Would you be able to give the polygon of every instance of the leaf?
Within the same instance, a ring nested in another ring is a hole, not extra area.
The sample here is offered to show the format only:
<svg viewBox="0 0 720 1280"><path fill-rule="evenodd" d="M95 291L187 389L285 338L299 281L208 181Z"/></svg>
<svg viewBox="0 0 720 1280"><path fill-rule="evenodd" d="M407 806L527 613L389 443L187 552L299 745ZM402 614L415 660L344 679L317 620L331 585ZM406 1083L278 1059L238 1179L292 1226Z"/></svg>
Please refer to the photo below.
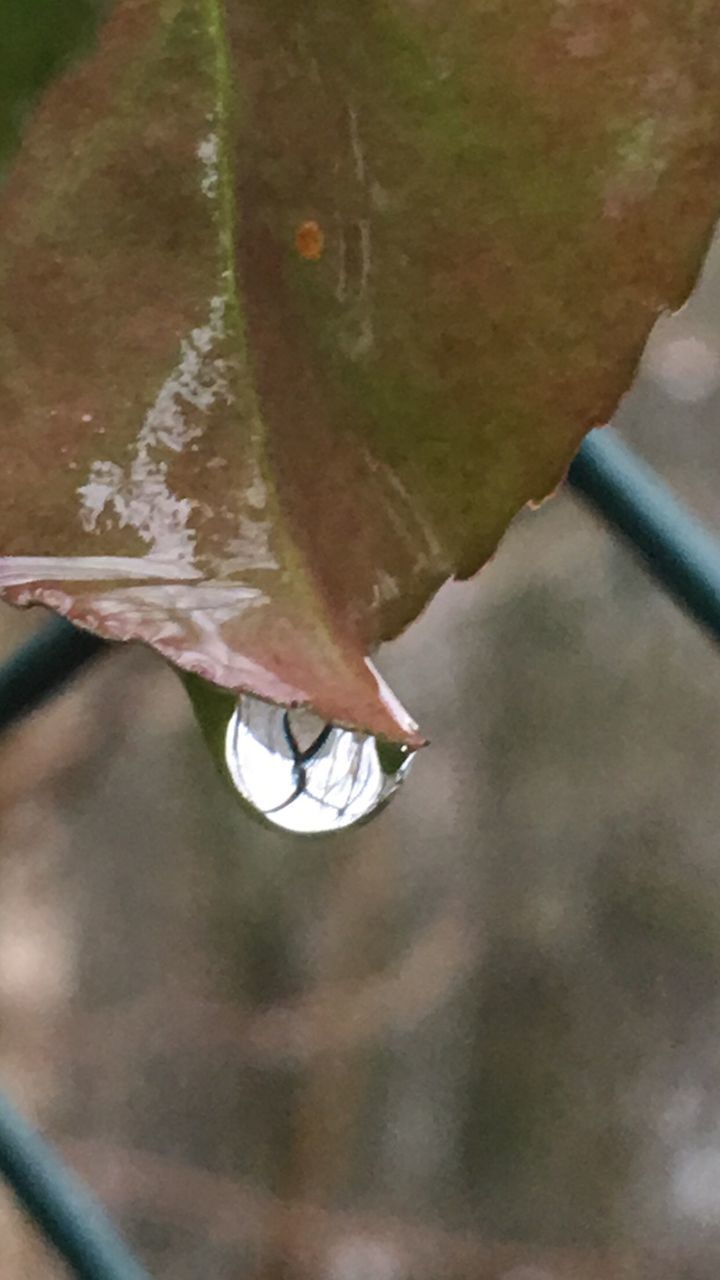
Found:
<svg viewBox="0 0 720 1280"><path fill-rule="evenodd" d="M88 45L96 23L102 0L63 0L63 20L59 23L57 13L57 0L2 0L2 40L0 44L0 173L17 143L22 120L40 90L74 56Z"/></svg>
<svg viewBox="0 0 720 1280"><path fill-rule="evenodd" d="M0 482L0 587L13 603L40 601L111 638L144 640L182 667L226 688L313 707L327 719L417 744L416 728L383 689L365 656L408 624L446 577L470 575L491 555L510 517L557 486L584 431L610 418L656 317L683 299L697 271L720 200L720 44L711 38L715 1L547 0L368 0L363 6L323 0L118 0L95 55L49 91L30 128L0 209L0 404L5 464Z"/></svg>

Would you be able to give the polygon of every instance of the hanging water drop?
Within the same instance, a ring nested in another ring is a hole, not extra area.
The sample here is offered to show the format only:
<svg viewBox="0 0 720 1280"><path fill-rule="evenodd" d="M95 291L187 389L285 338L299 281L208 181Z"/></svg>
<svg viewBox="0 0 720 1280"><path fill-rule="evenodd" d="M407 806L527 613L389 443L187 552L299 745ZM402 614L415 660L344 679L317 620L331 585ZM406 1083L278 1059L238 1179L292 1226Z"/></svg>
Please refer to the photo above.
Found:
<svg viewBox="0 0 720 1280"><path fill-rule="evenodd" d="M382 808L399 786L411 765L412 754L407 748L379 740L370 735L327 724L306 709L286 709L243 694L228 724L225 743L226 766L240 795L266 821L291 832L309 834L335 832L365 820Z"/></svg>

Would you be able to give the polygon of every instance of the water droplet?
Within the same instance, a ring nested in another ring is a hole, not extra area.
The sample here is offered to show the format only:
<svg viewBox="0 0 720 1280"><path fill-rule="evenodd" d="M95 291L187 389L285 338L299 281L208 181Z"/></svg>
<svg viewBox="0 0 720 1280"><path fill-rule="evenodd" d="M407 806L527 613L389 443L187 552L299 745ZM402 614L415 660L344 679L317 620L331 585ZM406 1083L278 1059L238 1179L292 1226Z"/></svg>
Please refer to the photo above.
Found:
<svg viewBox="0 0 720 1280"><path fill-rule="evenodd" d="M342 830L369 818L385 804L400 785L410 766L413 754L407 748L378 740L373 736L327 724L306 709L286 709L243 694L227 727L225 749L227 767L236 789L253 810L271 824L296 833L313 834Z"/></svg>

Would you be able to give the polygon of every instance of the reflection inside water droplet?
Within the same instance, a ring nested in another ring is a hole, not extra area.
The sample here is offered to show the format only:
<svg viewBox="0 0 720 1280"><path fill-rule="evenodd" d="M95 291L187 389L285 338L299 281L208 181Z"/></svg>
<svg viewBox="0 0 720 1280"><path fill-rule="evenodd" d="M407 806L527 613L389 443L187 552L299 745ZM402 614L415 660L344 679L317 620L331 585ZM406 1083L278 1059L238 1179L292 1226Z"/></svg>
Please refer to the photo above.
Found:
<svg viewBox="0 0 720 1280"><path fill-rule="evenodd" d="M244 694L228 724L225 747L227 768L239 793L266 821L291 832L310 834L336 831L352 826L377 812L397 789L411 765L412 754L407 748L379 741L373 736L328 725L306 709L285 709Z"/></svg>

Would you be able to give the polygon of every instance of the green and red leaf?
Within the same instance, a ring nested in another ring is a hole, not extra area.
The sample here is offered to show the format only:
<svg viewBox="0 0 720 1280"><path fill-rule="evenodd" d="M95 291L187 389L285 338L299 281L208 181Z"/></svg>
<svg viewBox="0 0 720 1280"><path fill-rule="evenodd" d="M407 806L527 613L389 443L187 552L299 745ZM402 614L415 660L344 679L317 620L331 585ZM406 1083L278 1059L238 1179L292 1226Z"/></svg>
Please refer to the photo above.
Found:
<svg viewBox="0 0 720 1280"><path fill-rule="evenodd" d="M379 682L367 655L411 621L444 579L473 574L492 553L513 514L556 488L584 432L613 414L657 315L683 301L697 271L720 201L720 46L714 2L600 0L442 0L275 0L118 0L93 54L45 93L0 200L0 589L14 603L40 601L110 638L144 640L180 666L231 690L314 707L325 718L417 744L417 730Z"/></svg>

